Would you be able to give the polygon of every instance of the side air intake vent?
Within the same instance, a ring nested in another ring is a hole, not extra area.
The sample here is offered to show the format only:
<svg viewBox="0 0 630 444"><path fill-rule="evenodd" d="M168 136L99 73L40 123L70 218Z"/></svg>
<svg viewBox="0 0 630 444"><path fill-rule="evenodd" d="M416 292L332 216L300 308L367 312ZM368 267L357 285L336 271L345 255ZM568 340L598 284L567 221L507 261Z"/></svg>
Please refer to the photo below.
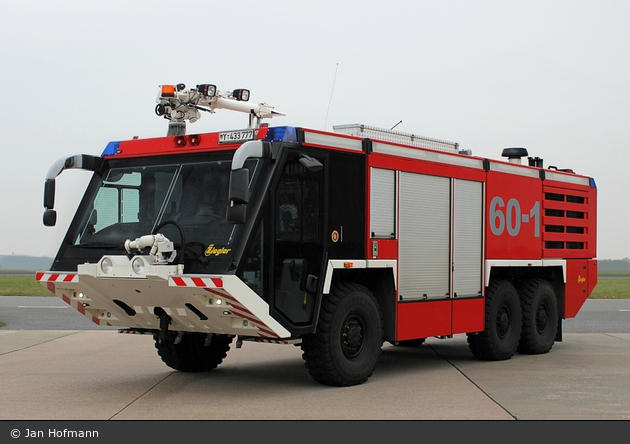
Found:
<svg viewBox="0 0 630 444"><path fill-rule="evenodd" d="M543 257L571 257L586 256L585 252L589 247L589 237L590 217L587 193L576 190L567 190L550 187L544 187L543 216Z"/></svg>

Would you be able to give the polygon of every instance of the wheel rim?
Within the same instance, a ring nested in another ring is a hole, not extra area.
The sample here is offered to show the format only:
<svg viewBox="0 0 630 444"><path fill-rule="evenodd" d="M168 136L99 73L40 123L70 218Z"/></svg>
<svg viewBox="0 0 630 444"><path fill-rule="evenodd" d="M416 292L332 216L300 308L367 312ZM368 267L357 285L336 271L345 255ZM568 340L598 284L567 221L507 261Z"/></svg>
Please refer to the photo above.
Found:
<svg viewBox="0 0 630 444"><path fill-rule="evenodd" d="M500 339L504 339L508 336L510 327L510 312L506 306L501 306L497 316L496 329L497 327L497 334Z"/></svg>
<svg viewBox="0 0 630 444"><path fill-rule="evenodd" d="M541 304L538 305L536 312L536 328L538 333L541 334L546 330L548 323L548 313L546 304Z"/></svg>
<svg viewBox="0 0 630 444"><path fill-rule="evenodd" d="M361 319L354 315L350 315L345 321L341 330L341 344L344 355L350 359L356 358L362 352L364 345L364 327Z"/></svg>

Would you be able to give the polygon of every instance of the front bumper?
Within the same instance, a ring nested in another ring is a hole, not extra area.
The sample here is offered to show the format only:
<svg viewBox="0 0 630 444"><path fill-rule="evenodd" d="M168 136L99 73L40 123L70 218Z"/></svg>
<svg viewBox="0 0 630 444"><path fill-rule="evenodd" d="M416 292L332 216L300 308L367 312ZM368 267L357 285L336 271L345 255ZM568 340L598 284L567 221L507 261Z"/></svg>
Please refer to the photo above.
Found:
<svg viewBox="0 0 630 444"><path fill-rule="evenodd" d="M109 275L103 273L100 263L79 265L77 272L61 272L41 271L36 274L37 281L78 311L98 325L114 326L146 330L160 330L160 318L156 313L165 312L170 318L169 330L176 331L237 335L271 341L290 337L290 333L269 315L269 306L263 299L235 275L184 275L176 265L157 265L148 267L139 274L131 269L131 260L125 256L115 256L116 269Z"/></svg>

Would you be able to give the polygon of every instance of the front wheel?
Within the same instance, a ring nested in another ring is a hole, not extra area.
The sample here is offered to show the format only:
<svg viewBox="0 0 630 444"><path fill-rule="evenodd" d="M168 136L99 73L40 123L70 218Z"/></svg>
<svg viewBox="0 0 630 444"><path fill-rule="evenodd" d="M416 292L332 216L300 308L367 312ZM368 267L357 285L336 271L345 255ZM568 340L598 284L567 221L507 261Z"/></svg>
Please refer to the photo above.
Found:
<svg viewBox="0 0 630 444"><path fill-rule="evenodd" d="M511 358L516 352L520 340L522 324L522 315L520 302L518 294L513 285L507 280L491 281L487 291L485 305L485 327L483 332L467 335L469 347L474 356L478 359L492 361L506 360Z"/></svg>
<svg viewBox="0 0 630 444"><path fill-rule="evenodd" d="M167 332L166 339L161 340L158 333L154 335L155 344L158 354L166 365L176 370L187 372L200 372L212 370L218 366L226 356L233 338L226 335L217 335L198 333L187 333L180 335L176 332Z"/></svg>
<svg viewBox="0 0 630 444"><path fill-rule="evenodd" d="M381 312L375 297L368 289L360 285L351 283L336 284L323 301L317 331L303 340L302 347L305 364L311 376L322 384L336 386L349 386L363 383L371 376L379 358L383 341L383 325Z"/></svg>

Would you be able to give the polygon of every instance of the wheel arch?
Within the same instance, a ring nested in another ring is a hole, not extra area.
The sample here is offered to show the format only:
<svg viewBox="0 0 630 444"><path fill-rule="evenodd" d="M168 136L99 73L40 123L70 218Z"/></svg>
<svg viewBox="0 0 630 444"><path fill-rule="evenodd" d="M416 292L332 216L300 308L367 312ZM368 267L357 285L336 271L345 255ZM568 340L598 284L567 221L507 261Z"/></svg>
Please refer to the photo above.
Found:
<svg viewBox="0 0 630 444"><path fill-rule="evenodd" d="M329 267L329 273L327 273L326 280L324 287L324 298L329 293L331 285L338 282L349 282L359 284L364 286L372 292L378 303L383 317L383 332L385 340L394 340L395 336L396 281L395 277L395 267L383 262L391 263L396 261L362 261L364 266L354 267L339 267L337 263ZM349 261L341 261L346 263ZM359 261L354 261L355 264Z"/></svg>
<svg viewBox="0 0 630 444"><path fill-rule="evenodd" d="M566 261L562 260L555 261L500 261L487 263L486 268L486 288L491 280L510 280L515 286L518 289L525 280L532 279L545 279L551 284L555 291L560 312L562 314L564 307L564 300L566 276Z"/></svg>
<svg viewBox="0 0 630 444"><path fill-rule="evenodd" d="M486 288L491 280L508 280L513 283L517 290L522 287L523 282L532 279L543 279L548 281L553 288L556 296L558 312L563 314L565 303L566 263L564 260L554 260L546 261L499 261L492 263L486 265ZM555 338L557 342L562 342L562 316L559 316L557 333ZM519 298L523 297L519 290Z"/></svg>

